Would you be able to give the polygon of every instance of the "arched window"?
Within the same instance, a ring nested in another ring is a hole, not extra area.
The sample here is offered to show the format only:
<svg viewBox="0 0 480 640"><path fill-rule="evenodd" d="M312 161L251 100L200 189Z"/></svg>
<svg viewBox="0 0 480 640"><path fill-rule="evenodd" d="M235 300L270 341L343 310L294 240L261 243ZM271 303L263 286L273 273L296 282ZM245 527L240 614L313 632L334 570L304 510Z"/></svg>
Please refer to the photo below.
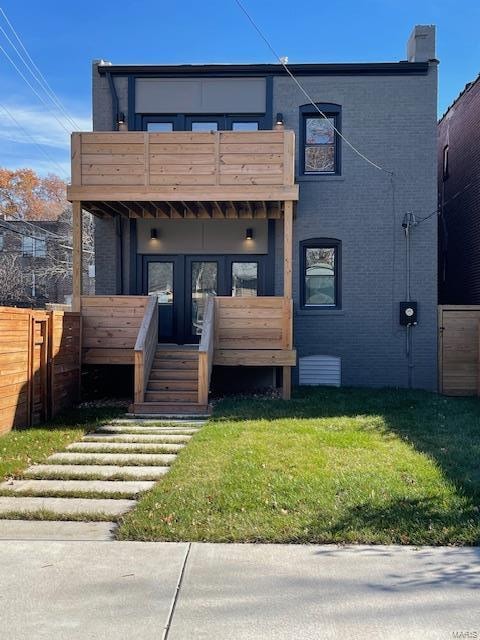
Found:
<svg viewBox="0 0 480 640"><path fill-rule="evenodd" d="M317 103L317 107L327 117L323 117L311 104L300 106L300 160L299 165L301 172L305 175L319 176L324 175L339 175L341 170L340 137L336 131L341 131L341 106L333 103Z"/></svg>
<svg viewBox="0 0 480 640"><path fill-rule="evenodd" d="M326 238L315 238L300 242L301 306L306 309L332 308L337 309L341 307L340 275L341 271L341 240Z"/></svg>

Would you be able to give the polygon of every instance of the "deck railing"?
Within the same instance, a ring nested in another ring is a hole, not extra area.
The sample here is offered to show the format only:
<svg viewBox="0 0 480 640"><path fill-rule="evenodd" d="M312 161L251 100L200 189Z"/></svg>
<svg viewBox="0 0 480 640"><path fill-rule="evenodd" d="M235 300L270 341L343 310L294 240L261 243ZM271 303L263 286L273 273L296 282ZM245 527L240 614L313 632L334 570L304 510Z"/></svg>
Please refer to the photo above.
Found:
<svg viewBox="0 0 480 640"><path fill-rule="evenodd" d="M172 198L181 186L202 191L204 187L214 188L206 192L206 201L223 199L210 194L242 186L260 188L268 195L268 186L274 193L270 199L298 199L298 191L294 184L294 158L295 150L294 131L279 131L234 132L224 131L206 133L179 132L165 133L143 132L99 132L73 133L72 138L72 182L69 192L70 200L113 199L114 194L127 192L130 199L142 198L142 193L161 192L170 187L175 187ZM288 189L284 198L275 189L279 187Z"/></svg>
<svg viewBox="0 0 480 640"><path fill-rule="evenodd" d="M158 340L158 304L156 296L149 296L148 301L135 345L134 352L134 400L135 404L144 402L145 392L156 351Z"/></svg>
<svg viewBox="0 0 480 640"><path fill-rule="evenodd" d="M198 401L200 405L208 405L208 399L211 375L213 365L215 342L215 302L213 297L209 297L206 305L201 338L199 346L199 352L198 365L199 369L198 382Z"/></svg>

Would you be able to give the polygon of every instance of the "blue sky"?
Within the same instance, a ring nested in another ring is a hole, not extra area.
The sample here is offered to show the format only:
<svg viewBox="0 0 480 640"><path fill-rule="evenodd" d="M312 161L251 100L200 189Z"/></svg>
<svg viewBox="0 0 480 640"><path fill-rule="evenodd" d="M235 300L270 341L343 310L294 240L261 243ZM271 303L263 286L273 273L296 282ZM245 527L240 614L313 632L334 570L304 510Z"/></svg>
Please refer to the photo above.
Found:
<svg viewBox="0 0 480 640"><path fill-rule="evenodd" d="M242 62L273 62L272 55L232 0L167 2L130 0L69 2L64 0L24 1L0 0L0 5L14 26L32 57L70 114L83 130L90 128L91 106L91 59L102 58L118 63ZM439 114L443 112L467 82L475 78L480 70L480 39L477 32L480 19L480 3L473 0L350 0L322 3L304 0L289 1L243 0L245 5L281 55L286 55L291 62L394 61L405 59L405 44L413 24L437 24L437 54L440 60ZM44 153L14 124L0 106L0 165L12 168L31 166L41 172L69 173L69 137L54 116L24 82L0 49L0 102L42 147ZM5 37L0 30L0 43L28 76ZM6 22L0 14L0 25L7 31ZM58 118L63 119L62 114L52 106Z"/></svg>

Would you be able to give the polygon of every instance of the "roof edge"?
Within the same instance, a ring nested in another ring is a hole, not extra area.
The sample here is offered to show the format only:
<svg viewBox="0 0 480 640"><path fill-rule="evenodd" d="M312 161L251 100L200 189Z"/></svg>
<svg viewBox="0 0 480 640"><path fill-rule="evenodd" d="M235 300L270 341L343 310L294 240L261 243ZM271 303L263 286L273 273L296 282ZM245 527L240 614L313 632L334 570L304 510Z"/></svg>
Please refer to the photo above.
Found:
<svg viewBox="0 0 480 640"><path fill-rule="evenodd" d="M288 75L282 64L215 64L143 65L130 64L122 65L105 64L97 66L98 72L102 75L106 73L119 74L127 74L187 76L192 76L206 74L223 76L242 75ZM430 62L415 62L401 61L399 62L363 63L311 63L289 64L288 69L297 76L310 75L423 75L428 73Z"/></svg>

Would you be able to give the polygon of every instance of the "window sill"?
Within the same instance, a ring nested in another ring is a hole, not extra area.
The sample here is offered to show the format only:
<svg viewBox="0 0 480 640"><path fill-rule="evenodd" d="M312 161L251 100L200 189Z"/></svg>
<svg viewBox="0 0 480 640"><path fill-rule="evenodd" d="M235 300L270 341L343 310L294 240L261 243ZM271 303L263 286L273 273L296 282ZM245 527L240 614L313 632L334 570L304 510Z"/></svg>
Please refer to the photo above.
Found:
<svg viewBox="0 0 480 640"><path fill-rule="evenodd" d="M329 181L338 182L345 181L345 177L341 175L300 175L296 177L296 182L320 182Z"/></svg>
<svg viewBox="0 0 480 640"><path fill-rule="evenodd" d="M333 309L317 308L300 308L295 310L295 315L300 316L308 316L312 315L317 316L321 315L322 316L336 316L336 317L345 315L345 310L341 309L331 308Z"/></svg>

